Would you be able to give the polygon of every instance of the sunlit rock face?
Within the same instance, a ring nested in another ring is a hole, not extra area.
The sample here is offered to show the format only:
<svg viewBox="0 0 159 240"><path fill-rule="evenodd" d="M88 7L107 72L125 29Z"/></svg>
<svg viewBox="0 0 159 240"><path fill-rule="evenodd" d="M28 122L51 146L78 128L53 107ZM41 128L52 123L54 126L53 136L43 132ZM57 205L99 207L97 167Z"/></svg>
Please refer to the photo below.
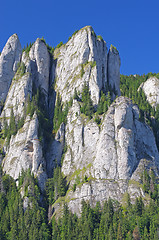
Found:
<svg viewBox="0 0 159 240"><path fill-rule="evenodd" d="M46 96L47 99L48 95L49 82L50 64L50 57L46 46L44 42L38 38L31 48L29 53L29 57L32 62L31 61L32 65L31 71L35 79L34 79L36 87L40 87L43 92Z"/></svg>
<svg viewBox="0 0 159 240"><path fill-rule="evenodd" d="M15 34L8 39L8 40L0 56L0 101L5 101L5 100L7 96L10 85L13 77L16 72L17 68L17 65L20 60L22 51L20 42L18 36Z"/></svg>
<svg viewBox="0 0 159 240"><path fill-rule="evenodd" d="M159 79L153 76L154 77L151 77L145 82L140 85L139 89L142 89L144 92L146 96L148 101L152 106L156 108L156 107L159 103Z"/></svg>
<svg viewBox="0 0 159 240"><path fill-rule="evenodd" d="M110 50L109 48L108 59L108 80L109 84L114 91L115 91L116 95L120 96L121 95L120 90L120 63L121 65L119 53L115 47L111 45Z"/></svg>
<svg viewBox="0 0 159 240"><path fill-rule="evenodd" d="M80 110L78 102L74 101L73 105L69 112L67 121L65 137L68 148L63 162L62 169L63 173L70 179L70 187L76 182L77 174L81 182L87 177L90 181L79 185L74 193L72 190L67 196L69 202L70 198L69 206L75 213L77 208L80 213L80 203L82 199L90 201L93 206L98 201L103 202L110 197L121 202L123 194L127 191L131 193L133 192L133 197L143 195L142 189L130 184L132 179L135 182L140 182L140 178L144 168L149 169L147 170L153 169L156 174L158 174L159 166L159 155L152 130L145 124L139 121L139 111L137 106L132 104L130 99L123 97L119 97L109 108L109 109L103 120L103 124L99 127L93 120L84 119L80 114Z"/></svg>
<svg viewBox="0 0 159 240"><path fill-rule="evenodd" d="M43 157L42 148L41 144L38 138L38 120L36 114L34 114L33 118L27 117L23 127L19 130L15 136L12 136L9 145L6 150L6 156L3 160L2 164L3 168L4 171L11 176L16 180L18 179L19 175L22 171L23 170L31 169L31 172L35 173L33 174L38 177L40 188L44 189L45 182L47 178L46 170L45 161Z"/></svg>
<svg viewBox="0 0 159 240"><path fill-rule="evenodd" d="M92 28L88 26L80 30L74 35L72 37L66 44L55 50L55 59L56 69L55 71L56 91L60 92L62 99L64 102L69 100L71 96L73 96L74 90L76 87L76 90L81 92L84 82L88 82L93 102L96 104L98 103L99 99L100 90L106 88L107 80L107 49L106 44L102 39L97 38Z"/></svg>
<svg viewBox="0 0 159 240"><path fill-rule="evenodd" d="M134 184L134 182L140 183L140 176L144 169L150 170L151 168L158 176L159 162L159 155L152 130L144 123L140 122L139 117L139 110L137 106L132 104L130 99L123 97L118 97L111 105L106 113L100 116L101 122L100 127L95 120L95 116L91 119L81 113L81 106L82 102L74 99L72 105L69 109L66 122L61 123L58 131L51 133L52 137L48 143L42 134L43 139L39 140L39 125L43 131L46 127L40 123L39 112L35 112L32 117L26 111L28 98L33 99L39 87L43 96L40 100L47 113L48 121L52 122L57 95L60 94L64 106L73 96L76 88L80 98L84 83L88 84L91 98L95 109L100 99L101 90L107 95L108 91L111 91L113 100L116 95L120 96L120 90L119 86L120 76L120 59L119 54L115 47L111 46L108 53L106 43L101 37L97 37L92 28L89 26L83 28L73 35L68 42L60 47L55 49L53 56L49 53L44 41L37 39L28 52L24 50L21 56L21 48L17 35L11 36L3 50L0 59L0 99L4 101L3 109L0 117L1 121L1 128L3 128L5 120L9 125L11 112L14 113L16 125L21 117L25 117L23 126L11 138L9 144L5 139L3 148L5 155L4 159L1 153L0 160L2 162L3 170L17 180L22 170L30 169L38 179L41 189L44 190L47 178L53 176L53 172L56 165L62 165L62 172L66 179L68 184L68 191L64 199L68 204L69 208L74 212L79 213L82 199L89 201L93 207L98 200L102 203L110 197L121 202L124 193L129 192L134 199L137 196L144 196L142 188ZM154 97L148 101L153 102L154 100L157 105L157 79L153 77L148 83L151 91L147 93L148 89L146 81L142 87L149 100L150 92ZM58 203L54 205L56 211L62 206ZM17 71L17 64L20 60L20 64Z"/></svg>

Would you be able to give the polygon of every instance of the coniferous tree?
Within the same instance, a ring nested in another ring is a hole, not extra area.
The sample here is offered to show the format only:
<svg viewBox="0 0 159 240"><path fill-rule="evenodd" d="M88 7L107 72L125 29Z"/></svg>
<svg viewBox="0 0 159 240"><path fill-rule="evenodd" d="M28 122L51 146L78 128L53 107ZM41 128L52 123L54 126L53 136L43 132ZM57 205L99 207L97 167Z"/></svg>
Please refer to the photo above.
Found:
<svg viewBox="0 0 159 240"><path fill-rule="evenodd" d="M9 128L10 134L10 135L14 135L16 132L16 126L14 114L13 110L13 106L11 109L10 120Z"/></svg>

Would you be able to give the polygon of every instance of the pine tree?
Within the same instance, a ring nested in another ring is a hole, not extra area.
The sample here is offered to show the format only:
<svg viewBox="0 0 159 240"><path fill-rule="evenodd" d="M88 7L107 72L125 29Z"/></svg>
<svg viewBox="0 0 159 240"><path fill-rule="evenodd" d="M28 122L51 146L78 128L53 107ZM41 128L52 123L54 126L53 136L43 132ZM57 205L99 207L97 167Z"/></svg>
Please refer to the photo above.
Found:
<svg viewBox="0 0 159 240"><path fill-rule="evenodd" d="M10 119L9 130L11 135L14 135L16 132L16 126L14 114L13 110L13 106L11 109Z"/></svg>
<svg viewBox="0 0 159 240"><path fill-rule="evenodd" d="M73 99L77 99L75 100L79 101L79 97L76 89L75 87L74 92Z"/></svg>

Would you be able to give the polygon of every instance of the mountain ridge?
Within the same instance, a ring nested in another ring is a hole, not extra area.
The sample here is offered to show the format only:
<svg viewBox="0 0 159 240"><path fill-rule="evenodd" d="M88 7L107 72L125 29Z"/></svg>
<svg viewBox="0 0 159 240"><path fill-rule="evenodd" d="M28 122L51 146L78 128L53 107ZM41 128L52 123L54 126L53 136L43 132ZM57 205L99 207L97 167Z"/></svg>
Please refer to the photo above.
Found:
<svg viewBox="0 0 159 240"><path fill-rule="evenodd" d="M18 178L22 171L29 168L37 178L42 191L44 191L47 180L53 177L57 165L61 166L61 170L67 182L68 190L64 199L56 204L59 197L56 193L55 202L53 208L55 212L66 200L70 209L74 212L80 213L80 204L83 199L88 201L94 206L97 201L103 202L110 197L121 202L124 194L128 191L133 199L140 196L145 197L141 186L136 186L133 181L140 183L140 175L144 168L148 171L153 170L157 177L159 173L159 156L155 141L154 134L149 126L140 121L139 110L128 98L121 96L120 85L120 57L116 48L111 46L108 53L106 43L101 37L97 37L91 26L87 26L74 34L67 43L56 48L54 52L50 52L43 39L37 39L34 44L22 52L17 35L10 37L0 56L0 79L1 85L0 98L5 101L1 108L1 127L4 157L2 161L3 170L18 182ZM12 43L14 46L11 52L9 47Z"/></svg>

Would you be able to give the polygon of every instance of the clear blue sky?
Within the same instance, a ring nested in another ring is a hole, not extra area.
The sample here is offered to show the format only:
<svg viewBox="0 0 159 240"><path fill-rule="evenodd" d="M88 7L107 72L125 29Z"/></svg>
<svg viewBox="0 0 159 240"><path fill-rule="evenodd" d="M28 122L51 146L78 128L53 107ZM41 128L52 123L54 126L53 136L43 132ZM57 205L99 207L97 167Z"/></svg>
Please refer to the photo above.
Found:
<svg viewBox="0 0 159 240"><path fill-rule="evenodd" d="M145 0L90 0L79 0L81 1L65 0L29 0L25 1L15 0L5 0L0 2L0 50L1 52L7 40L13 33L17 33L21 41L22 47L28 43L35 41L37 37L44 37L47 43L52 46L56 46L61 41L66 42L74 31L88 25L92 26L97 35L102 35L103 39L107 42L108 48L112 43L119 51L121 59L121 73L129 75L134 73L141 74L151 72L159 72L159 0L153 0L149 1Z"/></svg>

